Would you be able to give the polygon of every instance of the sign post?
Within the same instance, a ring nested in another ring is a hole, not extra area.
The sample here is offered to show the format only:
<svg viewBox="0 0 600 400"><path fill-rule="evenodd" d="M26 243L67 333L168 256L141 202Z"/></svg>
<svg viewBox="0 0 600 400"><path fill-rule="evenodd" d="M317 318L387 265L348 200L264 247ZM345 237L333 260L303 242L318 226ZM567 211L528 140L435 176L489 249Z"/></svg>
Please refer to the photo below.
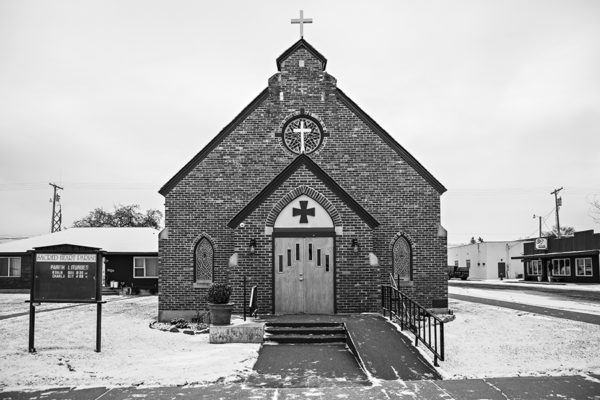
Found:
<svg viewBox="0 0 600 400"><path fill-rule="evenodd" d="M35 306L44 303L91 303L97 305L96 353L101 351L101 324L102 302L100 284L102 257L98 248L93 248L69 245L61 245L35 249L33 260L33 271L32 288L30 297L29 348L30 353L37 352L34 345L35 333Z"/></svg>

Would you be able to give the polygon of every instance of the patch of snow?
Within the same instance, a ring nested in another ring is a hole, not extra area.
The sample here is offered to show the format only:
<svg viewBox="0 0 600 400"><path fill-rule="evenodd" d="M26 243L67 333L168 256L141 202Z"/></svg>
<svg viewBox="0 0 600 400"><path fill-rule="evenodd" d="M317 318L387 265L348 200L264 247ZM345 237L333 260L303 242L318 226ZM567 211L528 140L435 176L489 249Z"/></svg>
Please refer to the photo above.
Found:
<svg viewBox="0 0 600 400"><path fill-rule="evenodd" d="M456 316L456 320L444 324L445 336L445 361L439 361L440 367L435 368L443 379L467 379L514 376L555 376L600 373L600 353L597 348L600 341L600 326L586 323L555 318L504 308L450 299L450 307ZM433 355L421 342L416 350L433 365ZM397 330L414 342L414 336L406 330L401 331L399 324L393 323Z"/></svg>
<svg viewBox="0 0 600 400"><path fill-rule="evenodd" d="M479 378L509 376L563 375L600 373L600 353L597 348L600 341L600 326L586 323L549 317L504 308L450 299L450 307L457 317L455 321L444 325L446 361L440 363L444 378Z"/></svg>
<svg viewBox="0 0 600 400"><path fill-rule="evenodd" d="M448 286L448 292L452 294L458 294L485 298L525 304L562 310L579 312L600 315L600 303L580 300L576 301L566 300L550 293L512 290L493 290L469 287L464 287Z"/></svg>
<svg viewBox="0 0 600 400"><path fill-rule="evenodd" d="M0 320L0 335L3 339L3 345L0 349L0 390L38 389L48 387L133 386L165 386L201 384L219 381L226 382L238 381L251 372L258 355L259 344L210 344L208 335L183 335L152 329L148 326L157 314L157 296L123 298L119 301L111 301L103 306L102 325L102 352L95 353L96 317L96 305L88 305L36 314L35 346L38 353L28 354L28 315ZM10 295L2 294L0 298L0 307L4 296Z"/></svg>
<svg viewBox="0 0 600 400"><path fill-rule="evenodd" d="M517 279L507 279L503 280L495 279L490 280L469 280L465 281L459 280L451 280L452 284L468 287L472 284L499 285L510 287L517 290L535 286L557 291L565 290L574 291L589 291L600 292L600 284L588 284L566 283L556 283L544 282L540 283L533 281L525 281Z"/></svg>

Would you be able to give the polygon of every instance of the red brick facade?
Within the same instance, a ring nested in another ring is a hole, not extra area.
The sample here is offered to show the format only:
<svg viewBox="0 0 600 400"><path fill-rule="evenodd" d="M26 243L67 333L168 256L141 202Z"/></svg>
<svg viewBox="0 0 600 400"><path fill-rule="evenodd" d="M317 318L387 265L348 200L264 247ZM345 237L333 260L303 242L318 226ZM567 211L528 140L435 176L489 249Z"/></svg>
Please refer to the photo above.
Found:
<svg viewBox="0 0 600 400"><path fill-rule="evenodd" d="M242 299L241 283L244 276L259 289L258 305L261 313L273 312L273 239L265 228L273 223L273 211L284 207L282 199L300 186L314 197L323 196L336 225L342 224L343 234L335 236L335 310L340 313L377 311L380 303L380 284L388 282L392 266L392 244L397 235L404 235L412 245L413 280L404 288L426 307L447 307L446 254L446 237L439 235L440 211L440 196L446 189L338 88L335 79L324 71L325 58L301 39L277 60L280 71L270 78L266 89L204 149L160 190L166 199L166 225L168 232L159 242L160 273L159 282L159 319L168 319L178 315L189 316L206 308L204 287L194 283L194 246L203 237L208 237L214 248L213 282L229 282L234 288L233 301L240 306ZM317 150L309 155L298 156L286 148L278 135L287 119L304 112L318 121L327 135ZM257 243L255 254L250 254L247 246L253 238ZM380 262L377 266L369 263L369 253L374 253ZM351 245L353 238L359 243L360 251L355 254ZM230 263L230 257L237 252L237 263ZM293 172L288 168L296 159Z"/></svg>

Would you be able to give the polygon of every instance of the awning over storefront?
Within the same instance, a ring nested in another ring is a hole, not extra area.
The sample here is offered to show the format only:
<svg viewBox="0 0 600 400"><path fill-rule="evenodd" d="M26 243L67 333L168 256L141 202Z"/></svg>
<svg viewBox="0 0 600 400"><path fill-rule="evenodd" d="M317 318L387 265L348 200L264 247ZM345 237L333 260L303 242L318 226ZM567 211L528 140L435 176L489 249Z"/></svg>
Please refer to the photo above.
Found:
<svg viewBox="0 0 600 400"><path fill-rule="evenodd" d="M529 254L521 256L511 257L511 259L520 259L524 261L526 260L539 259L557 258L566 257L587 256L598 255L600 250L596 249L597 250L585 250L577 251L561 252L543 253Z"/></svg>

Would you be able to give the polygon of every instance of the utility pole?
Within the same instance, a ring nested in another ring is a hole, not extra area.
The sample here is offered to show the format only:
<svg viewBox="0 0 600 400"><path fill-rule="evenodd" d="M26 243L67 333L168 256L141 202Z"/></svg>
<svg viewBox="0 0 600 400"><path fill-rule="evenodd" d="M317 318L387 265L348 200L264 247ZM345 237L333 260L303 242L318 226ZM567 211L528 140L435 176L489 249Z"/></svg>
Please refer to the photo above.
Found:
<svg viewBox="0 0 600 400"><path fill-rule="evenodd" d="M54 192L53 193L52 203L53 203L52 209L51 228L51 233L53 233L61 230L62 218L62 212L60 202L60 197L56 190L63 190L63 188L53 183L48 184L53 187ZM58 204L58 210L57 206Z"/></svg>
<svg viewBox="0 0 600 400"><path fill-rule="evenodd" d="M562 207L562 199L558 197L558 193L562 190L563 190L563 187L556 189L552 192L550 194L555 196L555 201L556 219L557 233L557 237L560 238L561 237L561 233L559 219L559 209L561 205Z"/></svg>
<svg viewBox="0 0 600 400"><path fill-rule="evenodd" d="M542 235L542 216L536 216L534 213L533 218L536 219L534 218L539 218L539 236L541 239Z"/></svg>

